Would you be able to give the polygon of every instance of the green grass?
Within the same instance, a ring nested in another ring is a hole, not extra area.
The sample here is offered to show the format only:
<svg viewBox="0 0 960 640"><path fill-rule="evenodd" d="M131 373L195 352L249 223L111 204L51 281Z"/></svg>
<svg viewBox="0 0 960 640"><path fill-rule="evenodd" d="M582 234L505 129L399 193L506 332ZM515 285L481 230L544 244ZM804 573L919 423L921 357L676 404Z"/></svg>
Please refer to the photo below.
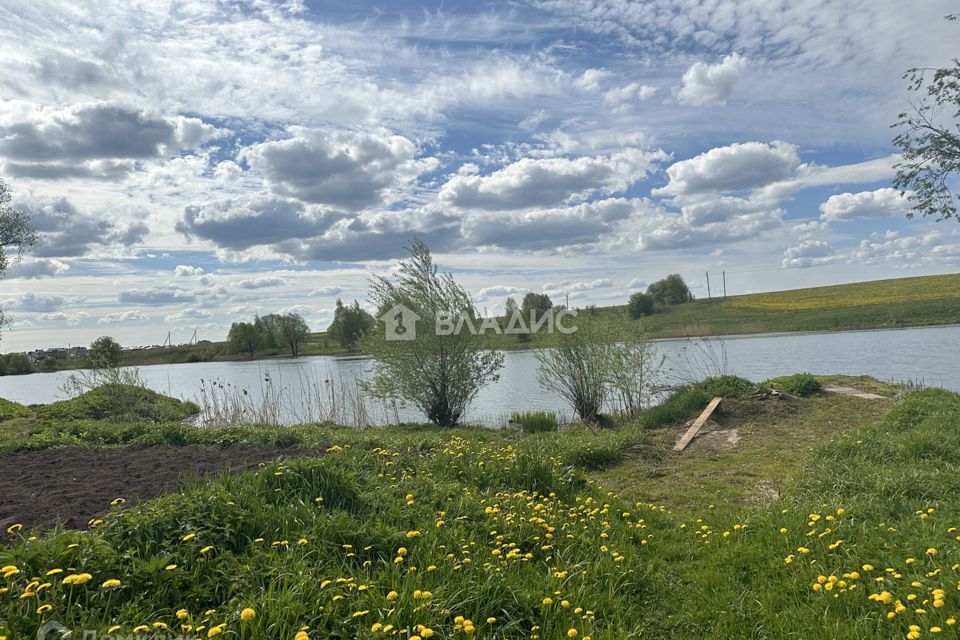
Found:
<svg viewBox="0 0 960 640"><path fill-rule="evenodd" d="M49 444L185 441L204 443L240 441L323 444L326 455L194 483L182 491L128 509L117 507L89 534L58 530L32 539L25 530L12 533L12 546L0 550L0 564L17 566L0 601L0 635L31 638L42 619L57 618L74 628L106 629L119 624L125 634L138 625L223 627L222 637L292 639L305 624L309 638L566 638L570 628L581 638L904 638L915 623L924 637L956 638L960 573L960 502L960 394L931 390L877 402L822 393L805 398L728 399L716 426L740 432L738 447L716 447L701 438L681 455L669 450L682 426L536 434L404 427L358 431L313 425L286 429L187 430L183 425L129 425L37 426ZM93 576L84 586L63 585L62 575L44 577L54 567ZM835 378L834 383L893 394L895 388L866 380ZM20 600L33 575L52 585ZM118 578L122 586L103 590L101 582ZM257 615L241 622L240 611L249 606ZM887 620L898 599L906 609ZM889 604L869 598L889 592ZM35 613L46 602L53 611Z"/></svg>
<svg viewBox="0 0 960 640"><path fill-rule="evenodd" d="M37 409L36 415L42 421L110 420L115 422L126 421L138 421L169 422L183 420L198 413L200 409L195 403L182 401L153 391L140 386L127 384L107 384L85 392L73 398L48 404Z"/></svg>
<svg viewBox="0 0 960 640"><path fill-rule="evenodd" d="M628 316L626 304L580 311L608 317L619 323L627 330L642 326L651 338L673 338L782 332L859 330L956 324L960 318L960 274L912 277L777 292L731 296L727 298L700 299L687 304L659 307L655 314L636 320ZM546 336L537 335L529 343L520 343L512 336L500 336L490 341L492 346L511 348L530 348L549 344Z"/></svg>
<svg viewBox="0 0 960 640"><path fill-rule="evenodd" d="M1 398L0 399L0 422L17 418L27 418L33 416L33 411L27 407L19 403Z"/></svg>
<svg viewBox="0 0 960 640"><path fill-rule="evenodd" d="M558 422L555 412L536 411L534 412L516 412L511 415L510 423L519 425L522 432L528 434L533 433L554 432L558 430Z"/></svg>

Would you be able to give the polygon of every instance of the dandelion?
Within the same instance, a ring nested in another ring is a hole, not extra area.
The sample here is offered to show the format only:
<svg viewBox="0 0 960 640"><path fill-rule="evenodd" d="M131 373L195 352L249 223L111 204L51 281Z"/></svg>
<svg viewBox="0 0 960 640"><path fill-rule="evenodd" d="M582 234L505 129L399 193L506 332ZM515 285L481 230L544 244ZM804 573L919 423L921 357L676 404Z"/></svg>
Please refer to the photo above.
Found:
<svg viewBox="0 0 960 640"><path fill-rule="evenodd" d="M252 620L256 617L256 613L254 609L250 608L244 608L240 614L240 619L245 622Z"/></svg>
<svg viewBox="0 0 960 640"><path fill-rule="evenodd" d="M174 564L170 564L164 567L165 572L166 571L173 571L177 569L178 565Z"/></svg>
<svg viewBox="0 0 960 640"><path fill-rule="evenodd" d="M118 579L108 579L102 583L101 588L106 589L115 588L121 586L121 581Z"/></svg>
<svg viewBox="0 0 960 640"><path fill-rule="evenodd" d="M7 533L11 535L18 532L22 529L23 525L19 523L16 523L11 525L6 529Z"/></svg>
<svg viewBox="0 0 960 640"><path fill-rule="evenodd" d="M53 606L49 604L44 604L38 608L36 612L38 615L42 615L52 610Z"/></svg>
<svg viewBox="0 0 960 640"><path fill-rule="evenodd" d="M574 638L578 636L579 634L578 630L575 628L569 628L566 634L568 638Z"/></svg>
<svg viewBox="0 0 960 640"><path fill-rule="evenodd" d="M207 638L212 638L219 635L225 630L226 624L219 624L221 625L214 626L209 629L207 633Z"/></svg>
<svg viewBox="0 0 960 640"><path fill-rule="evenodd" d="M496 623L497 619L496 618L491 616L486 619L487 624L492 624Z"/></svg>
<svg viewBox="0 0 960 640"><path fill-rule="evenodd" d="M189 617L189 612L185 609L180 609L176 612L176 616L179 620L183 620Z"/></svg>

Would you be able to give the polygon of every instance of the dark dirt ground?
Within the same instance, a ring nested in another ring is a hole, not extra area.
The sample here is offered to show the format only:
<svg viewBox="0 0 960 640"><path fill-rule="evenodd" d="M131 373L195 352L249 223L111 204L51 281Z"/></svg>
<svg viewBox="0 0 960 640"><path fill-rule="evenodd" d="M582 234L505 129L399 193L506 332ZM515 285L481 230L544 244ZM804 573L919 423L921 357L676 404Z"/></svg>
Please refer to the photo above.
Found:
<svg viewBox="0 0 960 640"><path fill-rule="evenodd" d="M277 459L320 455L314 450L236 444L222 448L191 446L177 447L155 446L138 446L110 448L88 447L57 448L0 455L0 540L11 523L22 523L25 530L35 527L48 528L58 523L74 529L86 529L90 519L107 511L113 498L122 497L128 506L176 489L184 479L229 469L238 470L256 467L258 463Z"/></svg>

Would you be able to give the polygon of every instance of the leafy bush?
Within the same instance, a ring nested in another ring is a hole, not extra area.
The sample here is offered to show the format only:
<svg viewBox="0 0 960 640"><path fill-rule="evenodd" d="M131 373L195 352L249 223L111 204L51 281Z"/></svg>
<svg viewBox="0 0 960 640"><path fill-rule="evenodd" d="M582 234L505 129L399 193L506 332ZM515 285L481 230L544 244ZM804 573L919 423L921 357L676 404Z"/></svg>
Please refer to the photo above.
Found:
<svg viewBox="0 0 960 640"><path fill-rule="evenodd" d="M804 373L794 374L794 375L775 378L768 381L767 384L775 389L790 394L802 397L807 397L813 395L822 391L822 385L812 374Z"/></svg>
<svg viewBox="0 0 960 640"><path fill-rule="evenodd" d="M33 412L28 408L18 403L1 398L0 399L0 421L10 420L16 418L29 417L33 415Z"/></svg>
<svg viewBox="0 0 960 640"><path fill-rule="evenodd" d="M556 416L553 412L536 411L538 412L513 413L511 417L510 422L514 424L519 424L523 433L531 433L554 432L558 430L558 424Z"/></svg>
<svg viewBox="0 0 960 640"><path fill-rule="evenodd" d="M46 405L38 410L38 417L43 420L95 420L169 422L182 420L198 413L201 409L194 403L181 401L136 385L122 384L106 384L86 392L74 398Z"/></svg>
<svg viewBox="0 0 960 640"><path fill-rule="evenodd" d="M721 375L706 379L693 385L701 389L712 397L719 396L728 399L744 399L756 392L757 387L753 382L737 376L731 375Z"/></svg>
<svg viewBox="0 0 960 640"><path fill-rule="evenodd" d="M628 311L631 318L637 319L654 313L654 300L653 296L639 292L631 294L628 303Z"/></svg>

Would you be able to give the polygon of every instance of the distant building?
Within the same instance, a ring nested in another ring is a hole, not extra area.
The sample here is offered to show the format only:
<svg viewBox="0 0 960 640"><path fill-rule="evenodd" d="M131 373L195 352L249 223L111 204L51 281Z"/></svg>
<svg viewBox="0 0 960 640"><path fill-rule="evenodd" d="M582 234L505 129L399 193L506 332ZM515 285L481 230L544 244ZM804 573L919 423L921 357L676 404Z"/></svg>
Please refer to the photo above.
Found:
<svg viewBox="0 0 960 640"><path fill-rule="evenodd" d="M59 360L76 359L86 357L88 351L86 347L79 346L66 348L60 347L54 348L33 350L26 353L31 363L37 364L49 358Z"/></svg>

